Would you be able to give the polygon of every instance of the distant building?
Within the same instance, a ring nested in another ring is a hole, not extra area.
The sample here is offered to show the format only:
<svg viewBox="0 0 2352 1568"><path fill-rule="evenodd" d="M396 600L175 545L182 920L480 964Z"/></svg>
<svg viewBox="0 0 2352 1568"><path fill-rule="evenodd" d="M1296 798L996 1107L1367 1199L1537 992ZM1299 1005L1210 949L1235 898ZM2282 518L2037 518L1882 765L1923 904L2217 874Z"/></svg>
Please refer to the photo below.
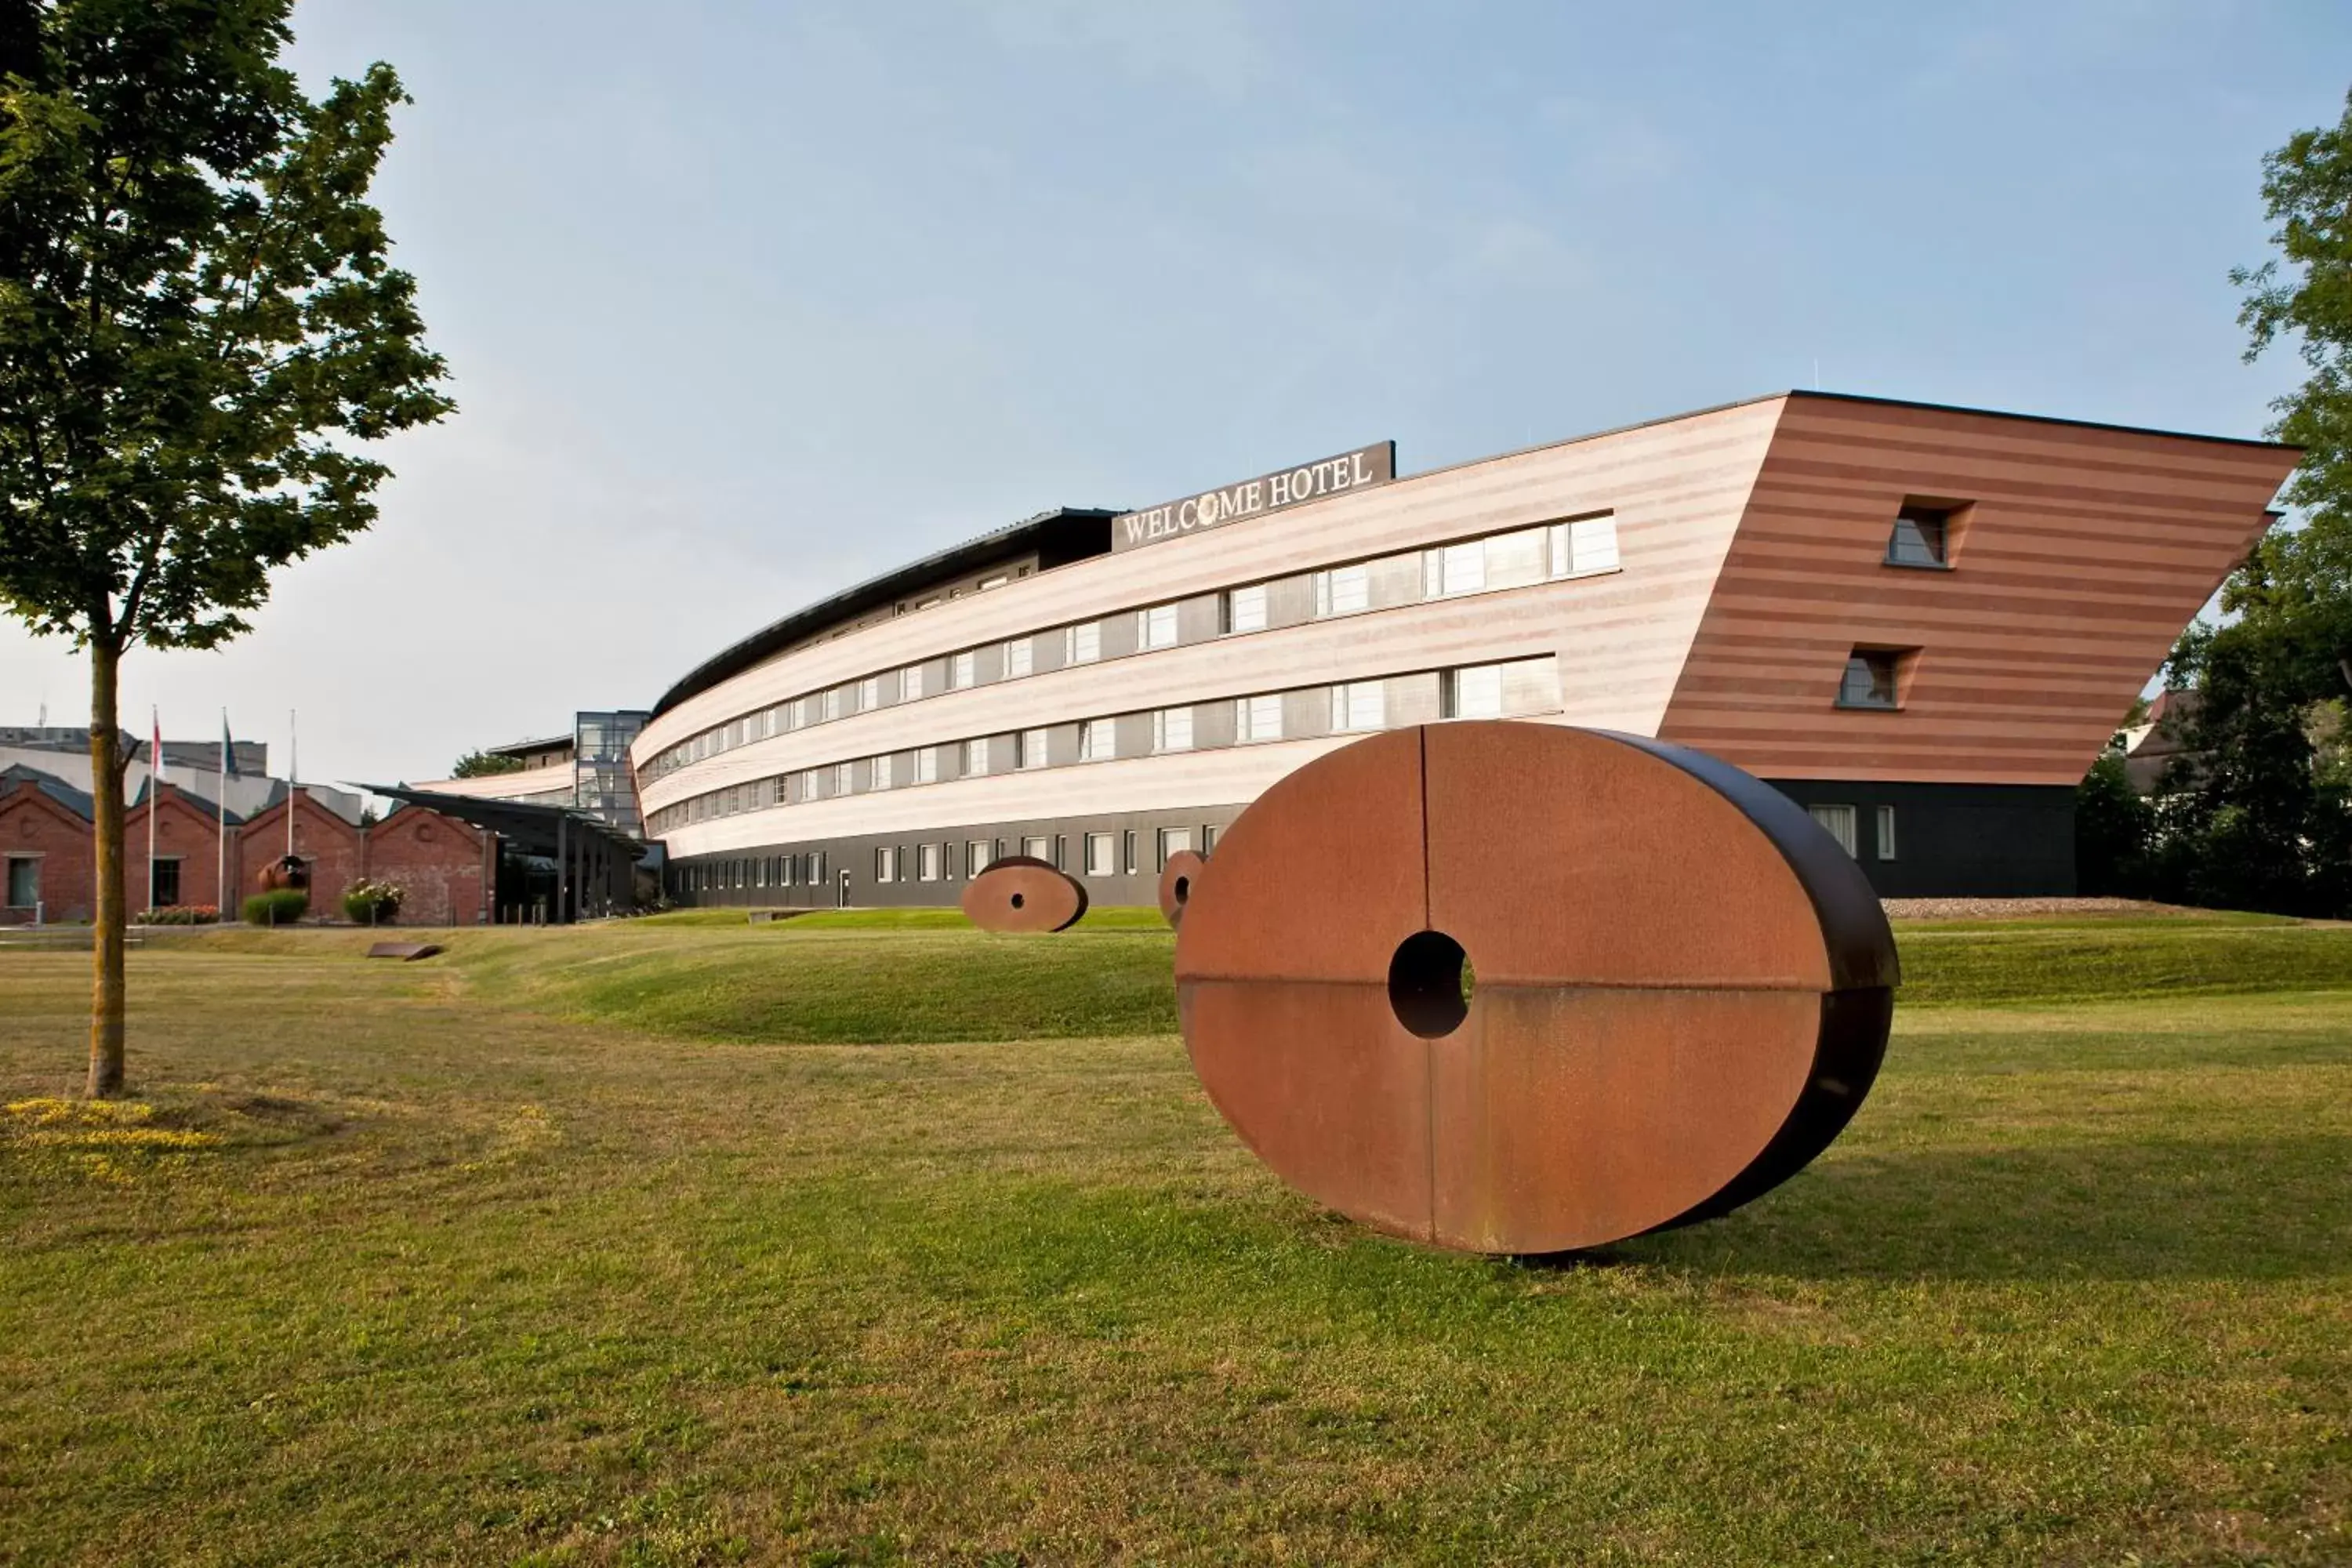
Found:
<svg viewBox="0 0 2352 1568"><path fill-rule="evenodd" d="M2166 689L2150 703L2140 723L2124 730L2126 779L2141 796L2155 794L2176 760L2192 754L2189 738L2202 695L2196 689Z"/></svg>
<svg viewBox="0 0 2352 1568"><path fill-rule="evenodd" d="M231 741L231 773L224 782L220 740L163 740L162 780L212 805L225 805L234 816L263 811L285 797L289 783L268 775L268 747L261 742ZM0 769L18 765L55 778L87 795L92 790L89 727L0 726ZM123 730L117 742L126 759L125 798L136 798L153 772L149 741ZM357 826L365 803L359 794L325 785L303 785L315 801Z"/></svg>

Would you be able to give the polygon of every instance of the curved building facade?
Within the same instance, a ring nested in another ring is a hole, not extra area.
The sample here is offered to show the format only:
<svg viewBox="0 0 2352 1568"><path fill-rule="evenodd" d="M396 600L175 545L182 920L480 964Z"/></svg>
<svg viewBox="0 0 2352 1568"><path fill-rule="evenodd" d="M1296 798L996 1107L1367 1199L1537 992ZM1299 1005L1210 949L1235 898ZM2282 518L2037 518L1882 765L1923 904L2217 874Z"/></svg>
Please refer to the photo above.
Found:
<svg viewBox="0 0 2352 1568"><path fill-rule="evenodd" d="M2073 890L2072 790L2181 629L2268 521L2267 505L2299 454L2281 446L1795 392L1403 478L1378 446L1132 513L1067 510L1032 519L833 596L723 651L676 684L630 747L648 837L666 845L667 893L682 903L810 906L947 903L993 857L1034 853L1084 879L1096 903L1149 903L1166 854L1201 848L1275 779L1369 731L1492 716L1613 729L1700 746L1768 780L1812 811L1888 895L2056 893Z"/></svg>

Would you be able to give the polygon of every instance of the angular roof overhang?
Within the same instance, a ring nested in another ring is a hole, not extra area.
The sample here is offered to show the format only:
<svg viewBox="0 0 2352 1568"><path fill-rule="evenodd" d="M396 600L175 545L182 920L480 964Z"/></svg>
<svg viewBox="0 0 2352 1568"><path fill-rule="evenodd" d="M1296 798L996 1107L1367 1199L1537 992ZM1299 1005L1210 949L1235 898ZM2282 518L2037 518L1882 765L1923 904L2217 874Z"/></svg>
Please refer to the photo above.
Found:
<svg viewBox="0 0 2352 1568"><path fill-rule="evenodd" d="M353 783L351 787L434 811L500 836L526 855L554 857L578 835L599 840L633 861L643 857L646 845L596 817L570 807L447 795L394 785Z"/></svg>

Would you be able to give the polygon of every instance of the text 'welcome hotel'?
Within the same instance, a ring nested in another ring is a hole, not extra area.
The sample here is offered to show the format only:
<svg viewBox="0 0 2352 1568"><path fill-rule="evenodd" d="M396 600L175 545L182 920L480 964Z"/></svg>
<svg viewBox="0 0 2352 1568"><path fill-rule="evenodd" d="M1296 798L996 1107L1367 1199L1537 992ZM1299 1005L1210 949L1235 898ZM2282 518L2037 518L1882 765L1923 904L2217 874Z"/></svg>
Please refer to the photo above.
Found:
<svg viewBox="0 0 2352 1568"><path fill-rule="evenodd" d="M2178 634L2256 536L2297 453L2282 446L1795 392L1408 477L1394 474L1392 447L1379 445L1133 513L1069 509L1040 515L834 595L721 652L672 687L630 748L647 834L667 847L668 894L686 904L946 904L993 857L1034 854L1084 879L1097 902L1147 903L1166 855L1201 848L1274 780L1365 732L1427 722L1491 717L1619 730L1702 748L1759 775L1810 809L1888 895L2057 893L2073 890L2072 792Z"/></svg>

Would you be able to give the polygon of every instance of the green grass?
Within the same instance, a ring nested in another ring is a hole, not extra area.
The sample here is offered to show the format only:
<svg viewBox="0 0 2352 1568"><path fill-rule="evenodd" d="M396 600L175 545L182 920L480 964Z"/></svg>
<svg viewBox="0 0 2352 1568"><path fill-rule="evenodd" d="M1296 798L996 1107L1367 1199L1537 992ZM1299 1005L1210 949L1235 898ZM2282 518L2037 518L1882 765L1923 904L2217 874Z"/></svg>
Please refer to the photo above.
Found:
<svg viewBox="0 0 2352 1568"><path fill-rule="evenodd" d="M76 954L0 952L0 1563L1422 1562L2343 1562L2352 1550L2352 959L2343 930L2198 921L1904 930L1908 989L1885 1077L1849 1135L1798 1180L1727 1220L1561 1265L1463 1260L1379 1240L1291 1195L1241 1148L1202 1099L1166 1023L1167 936L1116 928L1025 941L951 931L637 923L567 932L462 932L429 964L367 963L350 933L196 932L133 953L133 1079L146 1113L23 1104L71 1085L87 980Z"/></svg>

